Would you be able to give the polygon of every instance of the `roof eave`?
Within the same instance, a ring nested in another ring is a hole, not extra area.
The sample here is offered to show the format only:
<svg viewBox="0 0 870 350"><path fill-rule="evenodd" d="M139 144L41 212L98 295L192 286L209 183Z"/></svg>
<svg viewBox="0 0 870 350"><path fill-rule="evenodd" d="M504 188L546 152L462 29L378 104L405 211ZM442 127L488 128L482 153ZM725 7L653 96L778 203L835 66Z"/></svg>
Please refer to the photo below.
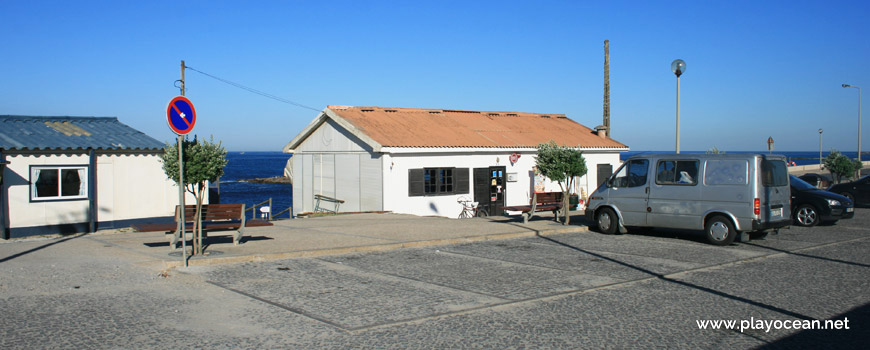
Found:
<svg viewBox="0 0 870 350"><path fill-rule="evenodd" d="M345 119L340 116L329 108L325 108L317 117L292 140L283 148L283 153L294 153L295 149L314 132L318 128L329 119L333 121L350 133L372 148L372 152L381 152L382 145L367 135L361 130Z"/></svg>

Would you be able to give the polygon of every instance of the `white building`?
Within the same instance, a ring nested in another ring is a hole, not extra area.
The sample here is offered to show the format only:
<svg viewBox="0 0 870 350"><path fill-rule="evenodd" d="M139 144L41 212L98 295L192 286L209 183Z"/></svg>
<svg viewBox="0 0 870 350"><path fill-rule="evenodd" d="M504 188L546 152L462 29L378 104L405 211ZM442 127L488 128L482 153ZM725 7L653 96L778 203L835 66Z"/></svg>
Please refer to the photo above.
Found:
<svg viewBox="0 0 870 350"><path fill-rule="evenodd" d="M339 209L343 212L372 211L388 211L426 216L457 217L463 208L456 200L464 196L476 201L491 214L501 214L501 206L529 204L533 191L559 191L559 186L536 178L533 168L538 145L552 140L561 145L575 146L583 152L589 170L587 175L578 179L574 193L587 195L620 164L619 153L628 150L627 146L575 122L561 114L549 114L402 108L328 106L303 131L284 147L284 152L292 153L293 201L294 214L315 211L315 195L322 195L346 201Z"/></svg>
<svg viewBox="0 0 870 350"><path fill-rule="evenodd" d="M177 186L164 175L159 157L163 150L164 144L120 122L115 118L0 116L0 196L0 232L4 239L43 234L90 232L100 229L126 227L133 223L152 221L173 216L178 200Z"/></svg>

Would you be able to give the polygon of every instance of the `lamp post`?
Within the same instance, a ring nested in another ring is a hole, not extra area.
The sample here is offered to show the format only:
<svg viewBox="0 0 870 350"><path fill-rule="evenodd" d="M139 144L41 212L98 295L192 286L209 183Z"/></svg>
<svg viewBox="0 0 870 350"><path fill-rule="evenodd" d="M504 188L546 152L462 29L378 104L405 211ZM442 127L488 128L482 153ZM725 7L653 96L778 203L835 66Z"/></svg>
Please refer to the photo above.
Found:
<svg viewBox="0 0 870 350"><path fill-rule="evenodd" d="M848 84L842 84L842 88L849 88L849 87L858 89L858 103L859 101L858 120L858 161L861 161L861 87Z"/></svg>
<svg viewBox="0 0 870 350"><path fill-rule="evenodd" d="M680 154L680 76L685 72L686 68L686 64L682 59L677 59L672 62L671 67L672 72L676 75L677 79L676 109L676 154Z"/></svg>
<svg viewBox="0 0 870 350"><path fill-rule="evenodd" d="M819 170L821 171L823 162L822 159L822 139L823 129L820 128L818 131L819 135L819 162L820 166Z"/></svg>

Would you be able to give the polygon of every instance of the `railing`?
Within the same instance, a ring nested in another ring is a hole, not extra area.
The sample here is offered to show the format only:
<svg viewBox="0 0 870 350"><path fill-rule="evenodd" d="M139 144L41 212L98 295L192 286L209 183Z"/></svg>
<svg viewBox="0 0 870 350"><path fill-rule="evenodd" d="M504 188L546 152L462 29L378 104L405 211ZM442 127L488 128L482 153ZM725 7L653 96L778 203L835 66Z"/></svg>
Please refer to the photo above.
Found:
<svg viewBox="0 0 870 350"><path fill-rule="evenodd" d="M290 219L294 218L292 211L292 206L273 215L272 213L272 198L269 199L260 203L255 204L244 211L252 211L254 219L256 218L257 212L257 207L263 207L260 211L263 218L269 221L271 221L278 216L286 212L289 212ZM264 204L269 204L265 207ZM265 208L269 208L265 210Z"/></svg>

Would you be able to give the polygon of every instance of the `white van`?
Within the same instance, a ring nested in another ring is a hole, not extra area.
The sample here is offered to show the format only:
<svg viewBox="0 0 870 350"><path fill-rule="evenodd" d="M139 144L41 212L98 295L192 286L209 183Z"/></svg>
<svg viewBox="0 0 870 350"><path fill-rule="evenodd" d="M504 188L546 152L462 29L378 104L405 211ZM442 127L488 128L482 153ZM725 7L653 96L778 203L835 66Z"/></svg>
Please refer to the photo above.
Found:
<svg viewBox="0 0 870 350"><path fill-rule="evenodd" d="M784 156L756 154L643 154L628 158L613 175L591 194L585 214L588 220L597 224L600 231L608 234L627 233L626 227L651 227L681 229L704 230L709 242L716 245L730 245L734 240L747 241L750 236L765 237L767 233L791 225L789 179Z"/></svg>

